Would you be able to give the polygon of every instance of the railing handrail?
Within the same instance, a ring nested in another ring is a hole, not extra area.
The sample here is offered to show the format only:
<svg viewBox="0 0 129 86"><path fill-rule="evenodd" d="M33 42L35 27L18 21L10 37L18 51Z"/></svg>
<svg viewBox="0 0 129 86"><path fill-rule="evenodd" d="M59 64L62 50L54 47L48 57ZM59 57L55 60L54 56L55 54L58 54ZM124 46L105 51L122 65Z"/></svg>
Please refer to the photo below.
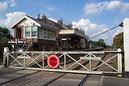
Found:
<svg viewBox="0 0 129 86"><path fill-rule="evenodd" d="M57 53L62 53L75 54L85 54L89 53L98 54L111 53L122 53L122 50L121 52L115 51L24 51L22 52L15 51L11 52L8 53L54 53L59 54Z"/></svg>

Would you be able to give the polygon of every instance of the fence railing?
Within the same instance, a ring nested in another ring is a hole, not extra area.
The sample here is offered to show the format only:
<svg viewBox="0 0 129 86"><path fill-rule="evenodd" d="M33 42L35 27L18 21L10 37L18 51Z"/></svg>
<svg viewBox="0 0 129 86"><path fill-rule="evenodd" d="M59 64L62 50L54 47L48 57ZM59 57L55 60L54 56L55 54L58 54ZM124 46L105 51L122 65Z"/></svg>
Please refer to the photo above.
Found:
<svg viewBox="0 0 129 86"><path fill-rule="evenodd" d="M71 51L67 52L63 51L32 51L14 52L4 52L4 57L3 61L5 64L6 62L8 67L18 68L25 69L32 69L39 70L52 71L65 72L82 73L96 74L109 73L116 73L121 74L122 72L122 56L121 51L119 48L118 51L87 51L89 52L81 51ZM48 57L53 54L58 56L60 62L58 67L54 69L49 67L47 61Z"/></svg>

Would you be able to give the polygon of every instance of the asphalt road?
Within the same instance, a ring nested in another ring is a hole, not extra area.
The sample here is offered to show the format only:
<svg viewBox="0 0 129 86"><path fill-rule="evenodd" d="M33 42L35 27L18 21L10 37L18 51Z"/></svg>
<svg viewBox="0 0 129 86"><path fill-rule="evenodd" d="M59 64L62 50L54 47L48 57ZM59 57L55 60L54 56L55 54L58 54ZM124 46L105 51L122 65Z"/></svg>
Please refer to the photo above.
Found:
<svg viewBox="0 0 129 86"><path fill-rule="evenodd" d="M79 86L79 83L83 80L86 75L87 74L73 74L69 73L65 74L66 73L52 72L37 71L31 70L24 70L5 68L0 68L0 86ZM83 84L83 86L129 86L129 78L124 78L115 76L111 76L95 75L89 75L87 79Z"/></svg>

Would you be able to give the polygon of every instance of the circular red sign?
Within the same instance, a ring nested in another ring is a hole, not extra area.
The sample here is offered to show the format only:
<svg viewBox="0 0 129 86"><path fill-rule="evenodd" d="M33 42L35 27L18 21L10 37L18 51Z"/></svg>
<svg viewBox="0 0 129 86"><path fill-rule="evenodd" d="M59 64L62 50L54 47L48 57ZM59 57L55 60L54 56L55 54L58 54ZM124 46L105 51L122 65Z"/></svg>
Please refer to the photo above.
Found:
<svg viewBox="0 0 129 86"><path fill-rule="evenodd" d="M47 60L47 62L49 67L54 69L58 67L59 65L59 58L55 55L50 55Z"/></svg>

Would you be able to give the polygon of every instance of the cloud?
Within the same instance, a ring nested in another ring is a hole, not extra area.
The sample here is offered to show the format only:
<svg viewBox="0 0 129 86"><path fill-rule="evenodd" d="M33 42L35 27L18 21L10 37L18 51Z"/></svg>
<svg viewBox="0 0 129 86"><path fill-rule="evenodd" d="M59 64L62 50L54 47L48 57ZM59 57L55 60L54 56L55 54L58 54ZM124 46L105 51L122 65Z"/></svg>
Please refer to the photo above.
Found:
<svg viewBox="0 0 129 86"><path fill-rule="evenodd" d="M0 2L0 11L2 11L10 7L14 7L16 4L16 0L7 0L9 1Z"/></svg>
<svg viewBox="0 0 129 86"><path fill-rule="evenodd" d="M91 38L101 33L110 29L111 28L109 28L104 24L98 25L100 24L93 23L88 19L81 18L80 20L76 22L77 21L73 21L72 23L74 29L76 27L83 29L84 30L86 35L90 37L88 38ZM107 44L112 44L112 39L114 34L110 32L108 33L106 33L97 37L91 40L105 39L103 40L105 40Z"/></svg>
<svg viewBox="0 0 129 86"><path fill-rule="evenodd" d="M19 19L23 17L26 13L24 12L14 12L10 13L7 13L6 16L7 17L5 25L8 27L9 27L13 24Z"/></svg>
<svg viewBox="0 0 129 86"><path fill-rule="evenodd" d="M16 6L17 2L16 4L16 0L11 0L7 2L11 5L9 6L12 7Z"/></svg>
<svg viewBox="0 0 129 86"><path fill-rule="evenodd" d="M47 8L49 12L51 12L55 10L55 8L50 6L50 7Z"/></svg>
<svg viewBox="0 0 129 86"><path fill-rule="evenodd" d="M5 19L1 19L0 22L0 27L2 26L6 26L5 25L4 23L7 21Z"/></svg>
<svg viewBox="0 0 129 86"><path fill-rule="evenodd" d="M0 2L0 11L4 10L8 7L8 3L4 2Z"/></svg>
<svg viewBox="0 0 129 86"><path fill-rule="evenodd" d="M0 19L0 27L3 26L7 27L8 28L18 20L23 17L26 13L24 12L11 12L13 13L8 13L4 16L8 17L5 19ZM14 32L13 29L10 29L11 34L13 35Z"/></svg>
<svg viewBox="0 0 129 86"><path fill-rule="evenodd" d="M129 10L129 3L126 3L118 0L115 0L111 1L107 1L96 3L90 3L86 4L84 8L84 12L85 14L89 14L100 13L105 10L119 10L121 12L125 12Z"/></svg>
<svg viewBox="0 0 129 86"><path fill-rule="evenodd" d="M101 24L103 25L100 25L93 23L88 19L81 18L78 22L74 21L72 22L73 28L77 27L83 29L85 32L87 34L91 37L100 33L108 29L106 26L107 25ZM97 32L96 33L96 31L97 31Z"/></svg>
<svg viewBox="0 0 129 86"><path fill-rule="evenodd" d="M98 26L95 24L90 22L90 20L81 18L78 22L74 21L72 23L74 28L75 27L79 27L83 29L84 29L85 33L86 32L90 29L87 28L94 29Z"/></svg>

